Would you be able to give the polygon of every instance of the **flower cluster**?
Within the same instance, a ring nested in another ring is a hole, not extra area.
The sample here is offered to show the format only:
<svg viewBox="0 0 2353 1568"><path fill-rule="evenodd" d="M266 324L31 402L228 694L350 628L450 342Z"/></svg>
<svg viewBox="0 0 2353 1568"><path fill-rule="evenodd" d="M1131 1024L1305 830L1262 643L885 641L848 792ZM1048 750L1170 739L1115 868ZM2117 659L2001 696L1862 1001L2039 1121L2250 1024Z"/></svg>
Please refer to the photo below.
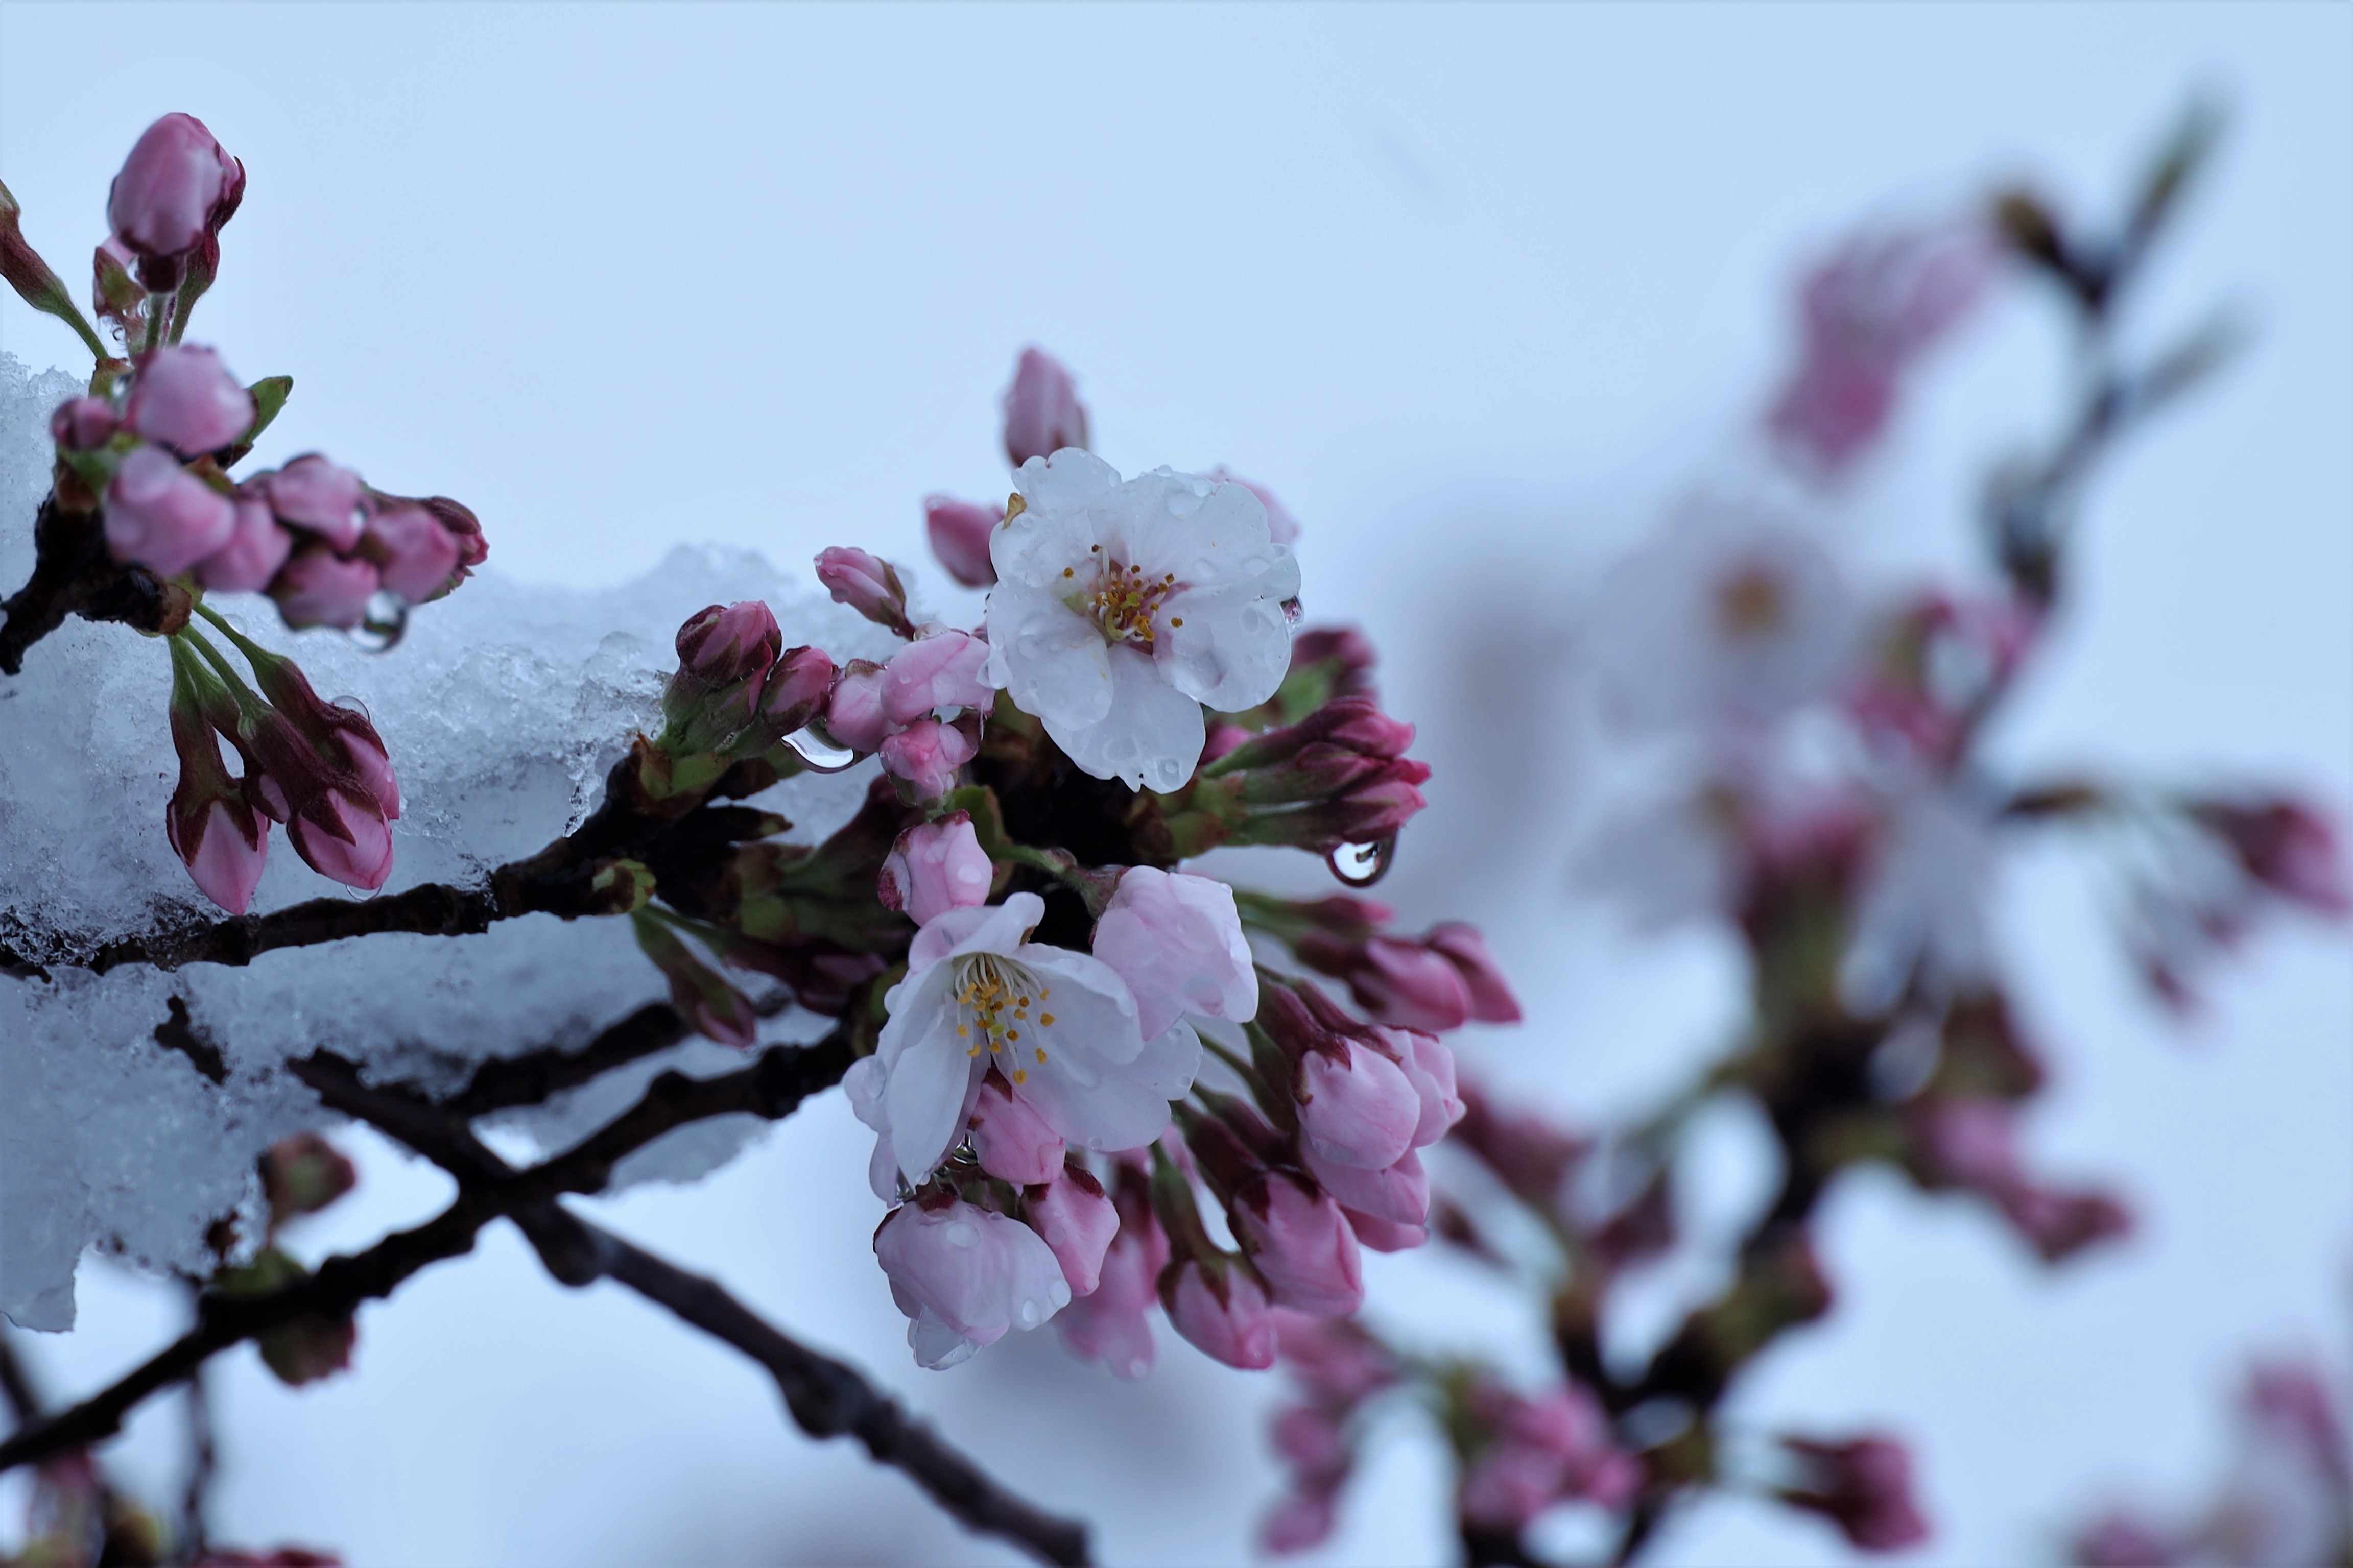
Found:
<svg viewBox="0 0 2353 1568"><path fill-rule="evenodd" d="M1735 1380L1781 1335L1832 1310L1813 1234L1818 1204L1842 1172L1869 1162L1979 1204L2051 1265L2129 1232L2132 1216L2110 1193L2036 1174L2021 1151L2024 1120L2050 1076L1993 958L1990 879L2010 847L2031 834L2072 826L2112 848L2126 872L2124 943L2158 997L2179 1006L2201 967L2274 910L2340 918L2353 906L2333 826L2313 805L2273 790L2185 792L2084 777L2020 778L1988 734L2052 645L2065 514L2094 457L2211 357L2182 351L2139 368L2094 358L2084 412L2046 460L2011 465L1986 494L1994 574L1968 584L1873 584L1836 551L1816 514L1893 418L1900 388L1926 348L1960 325L2004 262L2063 276L2070 300L2095 318L2117 297L2116 268L2138 263L2149 236L2106 245L2025 222L2013 196L1994 216L1857 241L1804 283L1800 364L1759 419L1772 471L1745 485L1737 474L1689 499L1597 584L1575 648L1588 712L1639 797L1590 801L1581 875L1646 925L1710 921L1740 944L1751 988L1738 1044L1691 1086L1630 1125L1577 1133L1463 1083L1453 1183L1407 1182L1392 1165L1377 1192L1412 1194L1433 1234L1522 1282L1543 1300L1561 1377L1534 1393L1484 1363L1430 1363L1377 1338L1351 1352L1436 1408L1460 1462L1456 1521L1472 1563L1530 1562L1525 1532L1555 1503L1577 1499L1615 1522L1617 1562L1638 1555L1670 1507L1711 1486L1758 1492L1829 1521L1862 1552L1900 1551L1926 1538L1907 1449L1894 1435L1742 1434L1716 1419ZM1387 911L1346 896L1292 903L1242 895L1243 917L1346 987L1379 1035L1513 1016L1476 939L1443 924L1414 941L1379 931ZM1724 1245L1677 1229L1678 1146L1704 1107L1745 1100L1778 1143L1778 1167L1745 1236L1704 1264L1721 1281L1637 1364L1602 1354L1625 1280ZM1294 1479L1266 1534L1278 1551L1322 1541L1353 1458L1341 1439L1362 1396L1328 1388L1329 1335L1302 1354L1309 1406L1279 1416L1274 1439ZM1250 810L1275 799L1260 770L1296 721L1234 740L1187 789L1187 807L1235 833L1183 840L1270 842ZM2116 1524L2082 1550L2087 1562L2177 1562L2225 1538L2211 1521L2147 1546ZM1345 1204L1365 1209L1376 1192L1302 1108L1304 1166ZM2142 212L2159 214L2185 173L2168 153ZM1258 1028L1284 1039L1287 994L1268 991ZM1297 1011L1320 1020L1332 1004L1309 995Z"/></svg>
<svg viewBox="0 0 2353 1568"><path fill-rule="evenodd" d="M265 593L288 627L363 628L384 647L397 640L408 606L446 595L487 556L474 513L447 498L407 499L374 489L353 472L312 453L259 475L230 475L289 399L290 377L239 384L216 350L182 342L195 307L219 272L219 233L243 200L245 171L194 117L172 113L152 124L133 147L108 198L111 236L95 251L93 304L123 353L113 356L18 234L14 200L7 203L8 279L30 302L73 323L98 358L88 393L57 408L50 423L58 463L34 584L9 603L12 633L36 587L94 617L123 619L170 638L174 676L168 721L181 771L166 816L168 838L200 890L222 908L243 914L263 868L270 824L285 825L300 856L322 876L371 891L389 877L400 795L384 744L363 711L320 702L296 665L242 637L204 602L207 593ZM207 620L244 655L255 677L250 687L194 622ZM237 753L242 773L229 773L216 736Z"/></svg>

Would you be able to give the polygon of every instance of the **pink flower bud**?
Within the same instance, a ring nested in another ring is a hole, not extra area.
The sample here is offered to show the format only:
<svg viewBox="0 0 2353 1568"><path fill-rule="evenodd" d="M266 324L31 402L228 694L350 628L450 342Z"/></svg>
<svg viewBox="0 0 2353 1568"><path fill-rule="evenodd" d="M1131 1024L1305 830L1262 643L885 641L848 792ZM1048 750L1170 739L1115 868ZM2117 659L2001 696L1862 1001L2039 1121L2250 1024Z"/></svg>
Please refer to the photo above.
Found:
<svg viewBox="0 0 2353 1568"><path fill-rule="evenodd" d="M1214 1278L1201 1259L1187 1259L1164 1284L1162 1297L1172 1326L1197 1348L1223 1363L1245 1370L1261 1370L1273 1364L1277 1335L1264 1290L1245 1267L1218 1264Z"/></svg>
<svg viewBox="0 0 2353 1568"><path fill-rule="evenodd" d="M1337 1204L1330 1197L1278 1173L1255 1177L1240 1191L1229 1212L1237 1232L1274 1303L1320 1316L1346 1316L1363 1304L1361 1264L1356 1240Z"/></svg>
<svg viewBox="0 0 2353 1568"><path fill-rule="evenodd" d="M991 533L1002 520L1002 509L965 502L937 493L924 498L926 526L933 552L955 581L967 587L986 588L997 581L989 549Z"/></svg>
<svg viewBox="0 0 2353 1568"><path fill-rule="evenodd" d="M920 926L947 910L986 903L994 878L994 864L979 846L968 812L957 811L937 822L922 824L902 833L883 865L878 890L884 908L902 910ZM1033 1175L1023 1180L1037 1181L1046 1178Z"/></svg>
<svg viewBox="0 0 2353 1568"><path fill-rule="evenodd" d="M1287 1493L1281 1497L1261 1523L1259 1540L1263 1550L1271 1554L1290 1554L1313 1548L1328 1539L1336 1524L1336 1497L1329 1490L1315 1490Z"/></svg>
<svg viewBox="0 0 2353 1568"><path fill-rule="evenodd" d="M239 801L222 797L209 802L187 827L178 813L167 814L167 837L174 852L182 858L197 888L216 905L232 915L244 915L266 864L269 824Z"/></svg>
<svg viewBox="0 0 2353 1568"><path fill-rule="evenodd" d="M2348 892L2346 868L2332 822L2314 807L2292 798L2249 803L2218 800L2200 803L2193 811L2193 816L2221 840L2256 884L2285 900L2316 913L2340 916L2353 910L2353 892Z"/></svg>
<svg viewBox="0 0 2353 1568"><path fill-rule="evenodd" d="M257 415L253 396L231 376L214 350L195 346L160 347L140 357L125 410L125 421L136 433L191 457L231 445L250 427Z"/></svg>
<svg viewBox="0 0 2353 1568"><path fill-rule="evenodd" d="M804 646L786 652L769 673L760 700L760 730L771 742L801 728L824 703L837 673L831 658L820 648Z"/></svg>
<svg viewBox="0 0 2353 1568"><path fill-rule="evenodd" d="M227 543L197 565L197 581L207 590L225 592L256 592L267 587L291 552L291 536L278 523L264 500L242 497L235 502L235 527Z"/></svg>
<svg viewBox="0 0 2353 1568"><path fill-rule="evenodd" d="M112 232L142 258L160 259L182 257L228 219L241 197L244 181L243 166L222 150L202 121L181 112L156 120L139 138L110 190L108 215ZM150 279L150 288L174 287L176 273L164 279Z"/></svg>
<svg viewBox="0 0 2353 1568"><path fill-rule="evenodd" d="M1130 1173L1124 1175L1117 1205L1120 1226L1103 1258L1095 1290L1072 1301L1056 1320L1065 1350L1082 1360L1101 1360L1116 1375L1131 1380L1142 1379L1153 1366L1156 1353L1148 1314L1157 1303L1156 1283L1169 1258L1168 1240Z"/></svg>
<svg viewBox="0 0 2353 1568"><path fill-rule="evenodd" d="M1059 1171L1050 1183L1027 1188L1023 1206L1029 1225L1046 1241L1059 1261L1073 1297L1085 1297L1097 1289L1108 1247L1120 1227L1119 1216L1112 1202L1092 1174L1073 1166Z"/></svg>
<svg viewBox="0 0 2353 1568"><path fill-rule="evenodd" d="M981 676L989 656L988 645L979 638L959 631L942 631L912 643L892 657L883 668L882 711L893 724L906 725L944 708L987 711L994 702L995 691Z"/></svg>
<svg viewBox="0 0 2353 1568"><path fill-rule="evenodd" d="M681 671L714 688L764 677L782 654L782 633L766 604L754 600L723 606L712 605L687 620L679 629L675 644Z"/></svg>
<svg viewBox="0 0 2353 1568"><path fill-rule="evenodd" d="M448 587L459 565L459 544L430 512L419 506L396 506L376 513L367 525L361 547L377 565L381 585L413 604L431 599Z"/></svg>
<svg viewBox="0 0 2353 1568"><path fill-rule="evenodd" d="M905 613L905 592L893 567L865 551L852 547L831 547L816 557L816 573L835 601L847 605L866 618L889 627L903 637L912 637L914 630Z"/></svg>
<svg viewBox="0 0 2353 1568"><path fill-rule="evenodd" d="M1188 1012L1245 1023L1257 1014L1258 984L1251 955L1240 926L1231 888L1213 879L1135 866L1125 870L1093 933L1092 951L1125 980L1137 1001L1139 1027L1146 1040L1156 1038Z"/></svg>
<svg viewBox="0 0 2353 1568"><path fill-rule="evenodd" d="M1470 995L1472 1018L1485 1023L1518 1023L1524 1016L1516 999L1491 954L1480 931L1465 922L1448 921L1432 928L1424 940L1429 947L1445 955L1460 973Z"/></svg>
<svg viewBox="0 0 2353 1568"><path fill-rule="evenodd" d="M1404 1224L1345 1207L1344 1211L1353 1232L1361 1245L1377 1252L1392 1253L1416 1249L1426 1244L1430 1233L1427 1226Z"/></svg>
<svg viewBox="0 0 2353 1568"><path fill-rule="evenodd" d="M1021 1187L1055 1181L1065 1168L1066 1142L1024 1099L1015 1096L1002 1079L993 1074L984 1079L971 1112L973 1148L983 1170L992 1176Z"/></svg>
<svg viewBox="0 0 2353 1568"><path fill-rule="evenodd" d="M1458 1095L1455 1063L1450 1049L1431 1036L1414 1030L1383 1028L1375 1030L1376 1037L1392 1055L1418 1098L1419 1111L1411 1144L1418 1149L1437 1142L1465 1113L1465 1106Z"/></svg>
<svg viewBox="0 0 2353 1568"><path fill-rule="evenodd" d="M1929 1532L1912 1499L1909 1456L1902 1444L1883 1436L1869 1436L1841 1445L1792 1437L1782 1438L1784 1446L1802 1461L1809 1473L1809 1485L1779 1494L1787 1503L1822 1514L1837 1525L1859 1550L1891 1552L1924 1541Z"/></svg>
<svg viewBox="0 0 2353 1568"><path fill-rule="evenodd" d="M118 561L143 565L164 578L177 576L226 544L235 526L235 510L229 500L185 469L169 453L156 447L142 447L127 454L110 484L104 502L104 530L110 550Z"/></svg>
<svg viewBox="0 0 2353 1568"><path fill-rule="evenodd" d="M365 520L361 506L364 487L358 476L317 454L301 456L259 481L274 512L282 521L311 531L337 551L349 551L357 543Z"/></svg>
<svg viewBox="0 0 2353 1568"><path fill-rule="evenodd" d="M345 760L387 820L397 820L401 814L401 797L396 777L381 738L364 722L359 726L338 727L333 732L333 742L339 744Z"/></svg>
<svg viewBox="0 0 2353 1568"><path fill-rule="evenodd" d="M110 442L120 424L112 407L103 400L84 395L60 405L53 414L50 427L53 439L62 449L78 452L95 450Z"/></svg>
<svg viewBox="0 0 2353 1568"><path fill-rule="evenodd" d="M335 786L322 792L309 807L295 814L289 825L289 835L300 857L317 872L346 886L374 892L384 885L393 866L394 847L385 817L375 801Z"/></svg>
<svg viewBox="0 0 2353 1568"><path fill-rule="evenodd" d="M1460 973L1445 956L1419 943L1384 936L1366 940L1347 976L1352 995L1371 1017L1385 1024L1434 1031L1453 1030L1469 1020L1471 1003L1468 987Z"/></svg>
<svg viewBox="0 0 2353 1568"><path fill-rule="evenodd" d="M1328 1161L1310 1147L1301 1151L1303 1163L1320 1185L1348 1211L1404 1226L1419 1227L1427 1222L1430 1184L1417 1152L1410 1149L1391 1166L1375 1171Z"/></svg>
<svg viewBox="0 0 2353 1568"><path fill-rule="evenodd" d="M1340 1040L1338 1051L1311 1050L1303 1057L1295 1080L1301 1129L1310 1151L1334 1163L1377 1171L1393 1165L1412 1147L1422 1113L1421 1098L1398 1065L1354 1040Z"/></svg>
<svg viewBox="0 0 2353 1568"><path fill-rule="evenodd" d="M859 752L876 752L893 728L882 710L884 668L869 661L853 659L839 672L828 699L822 719L827 733L839 744Z"/></svg>
<svg viewBox="0 0 2353 1568"><path fill-rule="evenodd" d="M1074 382L1065 366L1036 347L1025 348L1018 363L1016 376L1003 397L1005 450L1016 468L1032 458L1044 458L1065 447L1088 446L1088 414L1077 398Z"/></svg>
<svg viewBox="0 0 2353 1568"><path fill-rule="evenodd" d="M1317 1405L1300 1405L1283 1410L1272 1422L1270 1434L1275 1452L1293 1469L1310 1475L1329 1474L1347 1468L1347 1449L1342 1432L1332 1413Z"/></svg>
<svg viewBox="0 0 2353 1568"><path fill-rule="evenodd" d="M315 544L295 551L270 587L285 624L297 628L321 625L348 628L365 619L367 605L378 586L377 570L367 562L343 558Z"/></svg>
<svg viewBox="0 0 2353 1568"><path fill-rule="evenodd" d="M925 718L882 740L879 749L884 771L908 783L920 799L936 799L955 786L958 769L976 753L976 740L961 728Z"/></svg>
<svg viewBox="0 0 2353 1568"><path fill-rule="evenodd" d="M324 1138L313 1131L291 1135L272 1145L262 1157L260 1172L273 1225L324 1209L357 1185L357 1171L350 1160Z"/></svg>
<svg viewBox="0 0 2353 1568"><path fill-rule="evenodd" d="M1071 1300L1071 1289L1052 1251L1036 1233L1010 1218L955 1199L935 1205L923 1201L906 1203L892 1212L876 1232L873 1248L889 1279L894 1300L911 1320L909 1340L921 1364L935 1368L955 1364L1011 1330L1029 1330L1045 1322Z"/></svg>

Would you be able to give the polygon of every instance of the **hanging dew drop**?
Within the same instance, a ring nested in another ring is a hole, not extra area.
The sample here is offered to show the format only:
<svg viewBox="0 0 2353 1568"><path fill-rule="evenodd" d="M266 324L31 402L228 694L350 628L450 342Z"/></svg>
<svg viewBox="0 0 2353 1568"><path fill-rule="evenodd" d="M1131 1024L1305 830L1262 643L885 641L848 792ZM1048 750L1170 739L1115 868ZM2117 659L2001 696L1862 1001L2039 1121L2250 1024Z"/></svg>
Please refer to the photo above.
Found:
<svg viewBox="0 0 2353 1568"><path fill-rule="evenodd" d="M1369 887L1379 881L1388 869L1394 858L1396 839L1394 836L1376 842L1345 844L1329 852L1326 857L1327 867L1339 880L1354 889Z"/></svg>
<svg viewBox="0 0 2353 1568"><path fill-rule="evenodd" d="M1296 627L1303 618L1303 609L1298 597L1294 596L1282 602L1281 605L1287 627Z"/></svg>
<svg viewBox="0 0 2353 1568"><path fill-rule="evenodd" d="M397 594L379 589L368 601L363 621L349 632L352 640L366 651L382 654L396 647L405 633L408 613L408 603Z"/></svg>
<svg viewBox="0 0 2353 1568"><path fill-rule="evenodd" d="M795 752L810 771L821 773L842 773L859 761L859 752L832 743L808 725L784 737L784 744Z"/></svg>

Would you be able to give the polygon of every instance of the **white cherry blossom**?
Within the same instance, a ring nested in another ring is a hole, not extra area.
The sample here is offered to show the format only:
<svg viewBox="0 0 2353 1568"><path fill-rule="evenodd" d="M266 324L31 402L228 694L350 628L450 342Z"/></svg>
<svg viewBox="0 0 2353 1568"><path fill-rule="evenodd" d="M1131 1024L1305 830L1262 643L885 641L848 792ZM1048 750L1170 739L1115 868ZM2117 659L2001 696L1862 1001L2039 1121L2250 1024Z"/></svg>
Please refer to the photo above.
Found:
<svg viewBox="0 0 2353 1568"><path fill-rule="evenodd" d="M1080 767L1096 777L1122 779L1134 788L1177 789L1192 775L1204 742L1201 704L1221 710L1245 710L1271 697L1288 668L1290 634L1283 605L1298 593L1298 572L1289 549L1271 540L1266 507L1244 486L1160 468L1124 481L1110 465L1076 447L1025 461L1017 476L1018 503L990 538L997 581L987 605L988 679L1009 691L1017 707L1041 719L1052 739Z"/></svg>
<svg viewBox="0 0 2353 1568"><path fill-rule="evenodd" d="M994 1064L1023 1102L1065 1140L1087 1148L1113 1152L1146 1145L1168 1125L1169 1100L1188 1089L1199 1059L1199 1044L1190 1031L1173 1029L1147 1043L1138 1026L1136 1001L1115 970L1089 954L1027 940L1045 909L1039 895L1020 891L1000 905L950 909L923 926L910 947L908 975L884 998L888 1015L875 1055L855 1065L844 1084L857 1114L881 1136L872 1174L880 1190L893 1174L917 1185L927 1178L957 1139L987 1068Z"/></svg>

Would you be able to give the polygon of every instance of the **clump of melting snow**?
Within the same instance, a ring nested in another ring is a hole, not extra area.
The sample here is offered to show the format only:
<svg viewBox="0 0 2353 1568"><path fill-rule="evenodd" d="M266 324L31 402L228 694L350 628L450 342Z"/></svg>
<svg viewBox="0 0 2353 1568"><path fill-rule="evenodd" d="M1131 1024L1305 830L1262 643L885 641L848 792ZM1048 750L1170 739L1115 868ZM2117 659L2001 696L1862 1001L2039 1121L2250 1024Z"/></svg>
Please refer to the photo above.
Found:
<svg viewBox="0 0 2353 1568"><path fill-rule="evenodd" d="M169 974L129 965L100 977L76 966L106 942L216 919L167 846L163 816L177 771L165 724L170 666L160 640L76 619L30 649L21 676L0 678L0 943L47 975L0 970L0 1312L26 1328L70 1327L73 1270L84 1248L101 1245L153 1268L206 1268L206 1226L251 1202L254 1160L274 1139L325 1120L312 1097L281 1065L322 1046L363 1062L372 1077L452 1089L483 1059L586 1040L666 990L620 921L525 917L461 940L394 934L267 954L245 969L196 964ZM372 654L335 631L287 633L258 595L213 601L250 637L297 658L322 697L359 699L384 736L403 784L391 892L426 881L477 884L490 867L533 852L584 817L635 730L653 724L679 623L711 602L766 599L791 645L815 643L839 658L887 656L891 637L745 552L681 548L638 581L597 591L534 586L486 570L446 600L417 609L397 648ZM0 354L0 597L30 572L34 514L49 478L48 414L81 384ZM536 1151L560 1147L624 1104L661 1067L709 1074L740 1064L736 1052L699 1040L502 1125ZM691 1180L730 1157L758 1124L733 1119L675 1134L628 1163L628 1179ZM848 820L869 782L866 769L793 779L759 799L812 840ZM253 906L258 913L342 891L301 863L279 831ZM767 1026L771 1038L808 1037L812 1021L786 1014ZM164 1033L176 998L190 1027ZM495 553L499 520L484 521Z"/></svg>

